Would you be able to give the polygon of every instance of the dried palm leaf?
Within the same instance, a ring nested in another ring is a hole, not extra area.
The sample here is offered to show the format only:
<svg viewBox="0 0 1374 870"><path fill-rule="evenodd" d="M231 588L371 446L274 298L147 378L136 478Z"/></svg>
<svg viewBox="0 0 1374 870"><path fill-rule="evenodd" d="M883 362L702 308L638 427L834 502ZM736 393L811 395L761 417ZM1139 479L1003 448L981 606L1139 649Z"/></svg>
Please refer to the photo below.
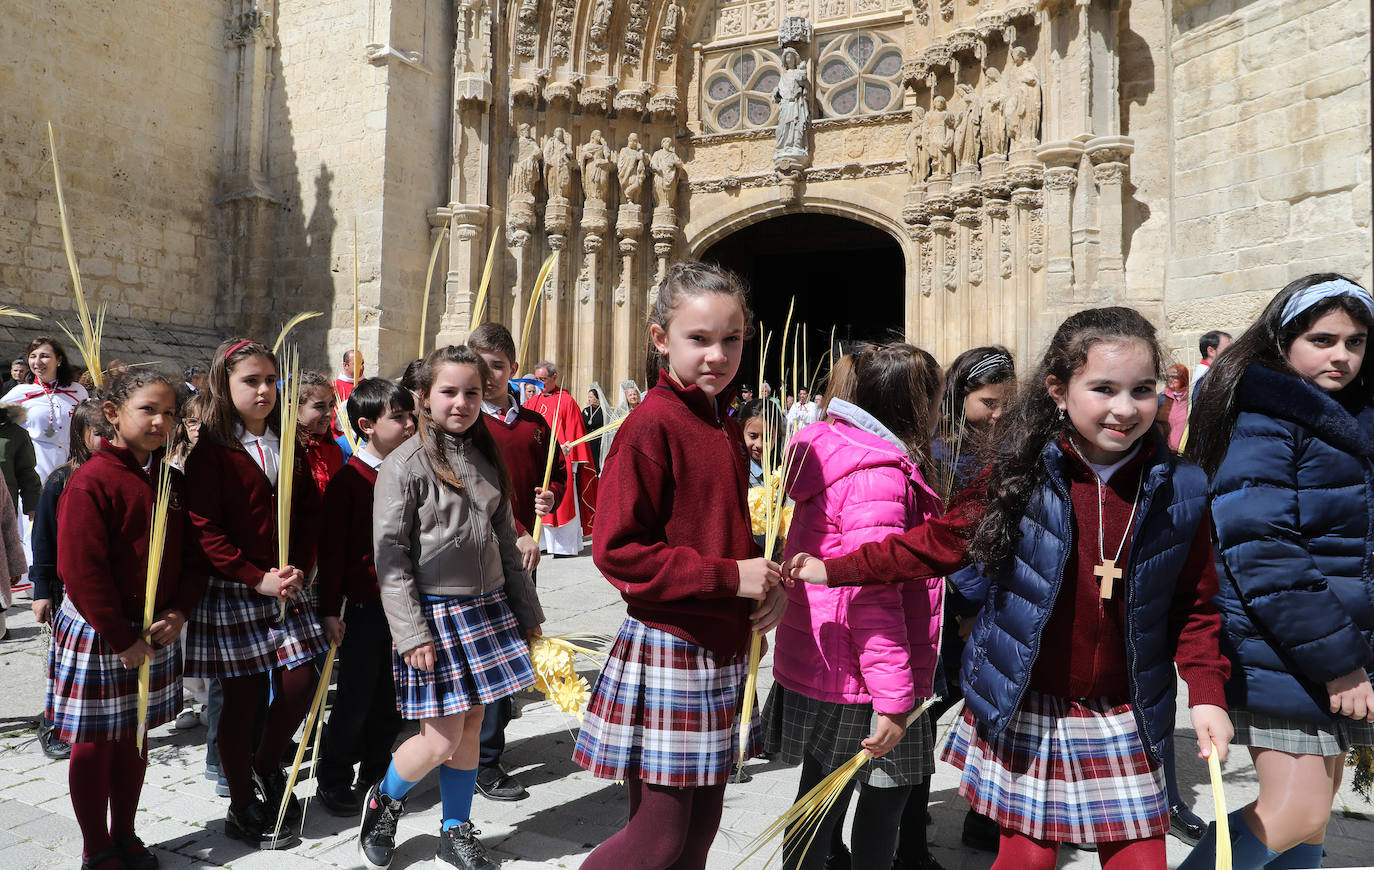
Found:
<svg viewBox="0 0 1374 870"><path fill-rule="evenodd" d="M273 355L277 354L288 334L297 326L304 321L317 317L322 316L322 312L301 312L287 321L279 333L272 347Z"/></svg>
<svg viewBox="0 0 1374 870"><path fill-rule="evenodd" d="M539 302L543 294L542 289L547 278L558 258L557 250L545 260L530 292L530 298L522 328L522 334L517 356L517 363L523 367L525 363L525 358L532 321Z"/></svg>
<svg viewBox="0 0 1374 870"><path fill-rule="evenodd" d="M154 504L151 518L145 579L145 596L142 633L145 638L153 623L159 580L166 539L167 514L170 500L170 465L165 458L160 462L155 487ZM145 741L150 690L150 659L145 659L140 665L138 671L136 716L137 720L136 747L141 753Z"/></svg>

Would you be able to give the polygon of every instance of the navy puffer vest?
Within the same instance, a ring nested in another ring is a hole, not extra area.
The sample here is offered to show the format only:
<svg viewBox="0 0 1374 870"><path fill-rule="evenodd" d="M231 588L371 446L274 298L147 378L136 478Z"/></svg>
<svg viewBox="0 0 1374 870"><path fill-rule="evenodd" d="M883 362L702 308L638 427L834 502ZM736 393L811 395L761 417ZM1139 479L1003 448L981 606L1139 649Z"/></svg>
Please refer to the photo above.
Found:
<svg viewBox="0 0 1374 870"><path fill-rule="evenodd" d="M1072 460L1053 442L1042 455L1049 480L1032 497L1020 524L1021 537L1009 565L994 573L962 659L961 680L968 706L989 740L1000 734L1017 711L1029 685L1044 628L1063 581L1064 569L1074 545L1074 521L1066 468ZM1200 468L1180 460L1152 430L1143 449L1152 450L1125 574L1127 658L1133 708L1144 747L1160 763L1173 730L1177 682L1173 660L1174 639L1169 636L1169 611L1175 588L1207 508L1207 480Z"/></svg>
<svg viewBox="0 0 1374 870"><path fill-rule="evenodd" d="M1307 381L1254 364L1245 371L1237 390L1238 414L1228 451L1212 480L1213 514L1221 557L1218 604L1224 627L1221 649L1235 664L1226 691L1231 706L1278 717L1328 725L1332 722L1325 682L1374 663L1374 585L1369 574L1374 543L1374 409L1357 402L1349 406Z"/></svg>

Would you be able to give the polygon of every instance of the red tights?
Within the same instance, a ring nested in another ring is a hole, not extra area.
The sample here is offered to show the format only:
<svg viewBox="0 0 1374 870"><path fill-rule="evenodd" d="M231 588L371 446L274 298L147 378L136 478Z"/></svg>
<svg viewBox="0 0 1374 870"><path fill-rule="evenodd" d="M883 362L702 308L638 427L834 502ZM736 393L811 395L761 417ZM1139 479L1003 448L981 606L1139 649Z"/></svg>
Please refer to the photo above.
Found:
<svg viewBox="0 0 1374 870"><path fill-rule="evenodd" d="M998 856L991 870L1052 870L1056 867L1059 848L1059 842L1039 840L1002 828ZM1160 835L1146 839L1097 843L1100 866L1106 870L1155 870L1166 866L1165 836Z"/></svg>
<svg viewBox="0 0 1374 870"><path fill-rule="evenodd" d="M253 744L253 724L262 699L267 695L268 673L221 679L223 701L217 738L222 771L229 786L231 806L241 809L252 803L254 798L252 771L267 772L279 768L282 753L309 710L317 679L313 665L303 665L293 669L279 669L280 686L268 708L261 735L255 748Z"/></svg>
<svg viewBox="0 0 1374 870"><path fill-rule="evenodd" d="M725 784L677 788L642 783L637 777L628 779L629 797L629 818L627 826L597 847L581 866L581 870L704 870L710 847L718 830L722 814Z"/></svg>
<svg viewBox="0 0 1374 870"><path fill-rule="evenodd" d="M147 758L138 752L135 741L131 738L106 742L78 742L72 744L69 767L69 786L74 812L83 837L83 853L87 858L114 847L115 841L133 837L135 817L146 772Z"/></svg>

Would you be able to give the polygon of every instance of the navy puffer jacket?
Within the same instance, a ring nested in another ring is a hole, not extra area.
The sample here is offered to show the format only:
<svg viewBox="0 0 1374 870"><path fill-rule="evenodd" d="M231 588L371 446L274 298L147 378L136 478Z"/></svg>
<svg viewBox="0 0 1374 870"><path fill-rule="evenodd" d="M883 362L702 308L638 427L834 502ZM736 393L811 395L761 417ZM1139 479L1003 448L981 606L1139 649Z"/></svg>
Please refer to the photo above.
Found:
<svg viewBox="0 0 1374 870"><path fill-rule="evenodd" d="M1032 497L1020 524L1021 535L1009 568L997 571L992 581L975 574L958 591L967 598L984 602L964 651L960 679L968 706L990 740L1009 724L1027 690L1045 626L1059 590L1074 541L1074 524L1066 465L1070 461L1058 443L1050 443L1041 454L1049 479ZM1131 702L1144 747L1158 763L1164 758L1173 731L1177 680L1173 660L1178 638L1170 634L1170 605L1207 507L1207 479L1200 468L1179 459L1153 429L1144 448L1152 451L1125 575L1128 671L1131 675Z"/></svg>
<svg viewBox="0 0 1374 870"><path fill-rule="evenodd" d="M1218 604L1224 623L1222 650L1235 664L1226 689L1230 705L1269 715L1329 725L1331 718L1325 682L1374 663L1374 603L1371 599L1370 557L1374 534L1374 409L1356 402L1354 412L1333 395L1298 377L1252 364L1242 376L1236 398L1239 412L1228 451L1212 480L1213 510L1221 559Z"/></svg>

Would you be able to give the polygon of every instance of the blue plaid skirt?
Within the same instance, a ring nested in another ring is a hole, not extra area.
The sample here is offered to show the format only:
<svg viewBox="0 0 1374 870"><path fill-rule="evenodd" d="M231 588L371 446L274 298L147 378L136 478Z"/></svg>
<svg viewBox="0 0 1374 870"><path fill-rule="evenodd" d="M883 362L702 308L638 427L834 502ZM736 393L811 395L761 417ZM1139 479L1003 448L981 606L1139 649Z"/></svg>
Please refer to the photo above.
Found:
<svg viewBox="0 0 1374 870"><path fill-rule="evenodd" d="M627 616L592 691L572 759L600 779L625 780L634 775L645 783L678 787L725 783L739 752L739 715L748 666L746 655L721 662L706 649ZM757 699L752 710L747 758L758 754L763 739Z"/></svg>
<svg viewBox="0 0 1374 870"><path fill-rule="evenodd" d="M313 586L306 588L306 594L288 604L285 620L280 620L280 601L260 594L242 583L212 576L202 597L188 623L185 671L187 676L213 678L245 676L266 672L278 667L294 668L312 661L328 648L328 642L316 614L317 594Z"/></svg>
<svg viewBox="0 0 1374 870"><path fill-rule="evenodd" d="M1084 844L1133 840L1162 835L1170 829L1170 817L1162 768L1154 763L1141 742L1131 704L1118 699L1100 698L1072 700L1028 691L1022 705L995 741L986 740L966 706L946 740L941 758L964 772L958 789L976 811L991 818L1004 828L1041 840Z"/></svg>
<svg viewBox="0 0 1374 870"><path fill-rule="evenodd" d="M535 677L528 645L502 589L483 595L431 600L421 598L421 608L435 645L436 663L433 671L427 672L408 666L393 645L393 671L398 709L404 719L419 720L449 716L504 698L534 684Z"/></svg>
<svg viewBox="0 0 1374 870"><path fill-rule="evenodd" d="M100 742L134 738L137 730L138 669L125 670L117 654L79 613L67 598L53 616L53 641L50 645L46 716L55 723L56 737L64 742ZM156 650L150 666L150 689L147 722L148 729L171 721L181 709L182 684L181 679L180 640Z"/></svg>

